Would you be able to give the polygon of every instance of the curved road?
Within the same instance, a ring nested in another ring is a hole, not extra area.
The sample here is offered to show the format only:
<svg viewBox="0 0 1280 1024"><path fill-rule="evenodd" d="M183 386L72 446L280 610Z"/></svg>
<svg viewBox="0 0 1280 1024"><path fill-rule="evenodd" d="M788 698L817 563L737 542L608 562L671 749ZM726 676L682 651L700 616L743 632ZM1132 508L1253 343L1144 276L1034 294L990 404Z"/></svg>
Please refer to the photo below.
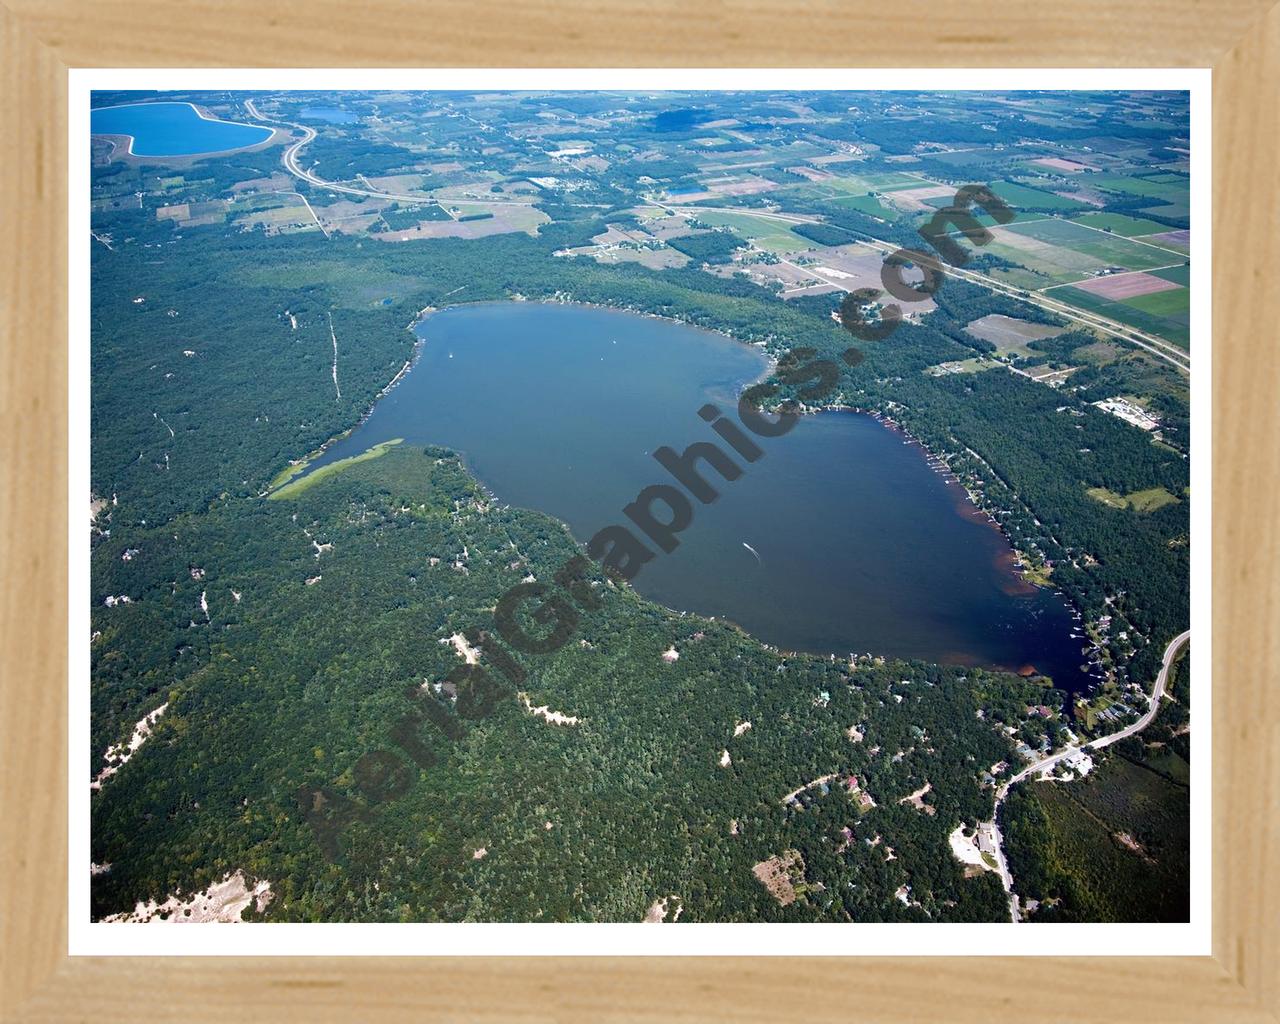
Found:
<svg viewBox="0 0 1280 1024"><path fill-rule="evenodd" d="M337 192L376 198L382 198L419 203L425 202L424 197L401 195L368 189L361 189L338 184L321 179L298 165L298 153L316 137L316 131L309 126L266 117L257 110L252 100L245 100L245 107L254 118L269 123L286 125L303 133L303 138L289 145L283 156L284 167L293 175L317 187Z"/></svg>
<svg viewBox="0 0 1280 1024"><path fill-rule="evenodd" d="M283 156L283 164L290 173L314 186L334 192L418 204L435 203L447 211L445 203L455 206L528 205L519 201L495 197L482 200L455 199L451 198L441 201L421 195L398 194L369 187L362 189L325 180L302 167L298 162L300 151L316 137L316 131L308 126L267 117L258 111L252 100L245 100L245 106L252 117L269 124L280 124L303 132L303 138L289 145ZM362 175L358 175L359 179L368 182Z"/></svg>
<svg viewBox="0 0 1280 1024"><path fill-rule="evenodd" d="M1039 772L1051 769L1059 762L1071 754L1091 749L1099 750L1131 736L1146 728L1156 716L1166 685L1169 671L1178 652L1189 640L1191 633L1189 629L1176 637L1166 646L1161 669L1157 676L1147 711L1135 722L1115 732L1083 744L1073 745L1028 766L997 789L991 823L996 839L995 854L1002 883L1009 894L1011 918L1015 922L1019 921L1014 894L1012 892L1012 878L1003 854L1002 842L996 822L999 807L1013 785Z"/></svg>

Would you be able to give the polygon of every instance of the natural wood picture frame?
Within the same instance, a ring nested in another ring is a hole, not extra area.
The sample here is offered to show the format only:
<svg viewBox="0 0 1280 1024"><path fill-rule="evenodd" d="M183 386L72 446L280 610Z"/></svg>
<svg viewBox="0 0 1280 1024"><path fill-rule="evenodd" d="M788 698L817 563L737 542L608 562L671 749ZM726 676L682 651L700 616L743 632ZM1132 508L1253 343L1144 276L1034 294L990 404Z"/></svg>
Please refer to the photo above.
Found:
<svg viewBox="0 0 1280 1024"><path fill-rule="evenodd" d="M238 0L202 7L161 0L126 5L65 0L7 0L0 10L4 122L12 153L3 177L4 276L0 302L0 502L0 823L0 1005L4 1020L182 1019L433 1020L829 1019L912 1020L1275 1020L1280 1017L1280 903L1275 874L1280 826L1280 730L1271 673L1278 670L1275 482L1280 476L1280 360L1273 343L1280 305L1266 272L1280 257L1275 215L1280 151L1280 9L1266 0L1228 0L1208 7L1181 0L1121 8L1091 0L1048 5L834 3L681 5L665 0L636 8L564 0L541 8L480 3L252 4ZM307 958L71 958L67 956L67 69L73 67L416 66L1213 67L1214 441L1213 957L1195 958L938 958L786 959L461 958L452 960Z"/></svg>

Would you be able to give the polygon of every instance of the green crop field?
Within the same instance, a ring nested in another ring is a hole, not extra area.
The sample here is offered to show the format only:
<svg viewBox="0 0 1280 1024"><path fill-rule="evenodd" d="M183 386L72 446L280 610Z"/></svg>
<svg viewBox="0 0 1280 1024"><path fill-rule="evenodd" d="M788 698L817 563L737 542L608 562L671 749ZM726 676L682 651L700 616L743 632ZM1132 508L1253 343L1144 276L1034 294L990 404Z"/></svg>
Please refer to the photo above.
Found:
<svg viewBox="0 0 1280 1024"><path fill-rule="evenodd" d="M1148 197L1168 202L1176 202L1186 198L1189 188L1189 179L1179 176L1159 175L1148 178L1130 176L1102 174L1082 176L1081 183L1089 187L1093 187L1140 197ZM1161 180L1174 176L1175 180Z"/></svg>
<svg viewBox="0 0 1280 1024"><path fill-rule="evenodd" d="M1041 209L1065 212L1088 209L1087 205L1076 200L1065 198L1043 190L1008 181L998 181L992 185L992 189L997 195L1015 208Z"/></svg>
<svg viewBox="0 0 1280 1024"><path fill-rule="evenodd" d="M1120 214L1095 212L1086 214L1073 218L1074 223L1082 224L1088 227L1106 230L1125 237L1132 237L1159 233L1169 230L1167 226L1150 220L1140 219Z"/></svg>
<svg viewBox="0 0 1280 1024"><path fill-rule="evenodd" d="M1181 255L1132 241L1126 238L1092 229L1066 220L1050 219L1012 225L1007 230L1090 257L1100 266L1120 266L1130 270L1141 270L1166 265L1180 259Z"/></svg>
<svg viewBox="0 0 1280 1024"><path fill-rule="evenodd" d="M1190 287L1190 266L1185 265L1170 267L1152 271L1152 275L1181 285L1185 287Z"/></svg>
<svg viewBox="0 0 1280 1024"><path fill-rule="evenodd" d="M1143 208L1142 212L1151 215L1165 217L1178 220L1189 221L1190 212L1189 203L1183 199L1160 205Z"/></svg>
<svg viewBox="0 0 1280 1024"><path fill-rule="evenodd" d="M699 221L714 226L729 227L741 236L772 252L783 254L798 252L814 247L814 243L795 234L785 223L744 213L699 211L696 216Z"/></svg>
<svg viewBox="0 0 1280 1024"><path fill-rule="evenodd" d="M1095 312L1103 316L1165 339L1185 348L1189 345L1189 318L1185 311L1181 313L1156 314L1134 306L1131 299L1125 302L1110 301L1099 296L1070 287L1055 288L1050 294L1054 298L1085 310ZM1155 295L1189 295L1184 289L1177 292L1155 293Z"/></svg>
<svg viewBox="0 0 1280 1024"><path fill-rule="evenodd" d="M1189 291L1183 287L1175 290L1171 290L1133 297L1123 300L1123 304L1154 315L1167 318L1186 317L1189 313Z"/></svg>
<svg viewBox="0 0 1280 1024"><path fill-rule="evenodd" d="M834 204L841 207L850 208L868 215L888 220L894 219L898 214L885 208L874 196L864 195L847 195L831 200Z"/></svg>

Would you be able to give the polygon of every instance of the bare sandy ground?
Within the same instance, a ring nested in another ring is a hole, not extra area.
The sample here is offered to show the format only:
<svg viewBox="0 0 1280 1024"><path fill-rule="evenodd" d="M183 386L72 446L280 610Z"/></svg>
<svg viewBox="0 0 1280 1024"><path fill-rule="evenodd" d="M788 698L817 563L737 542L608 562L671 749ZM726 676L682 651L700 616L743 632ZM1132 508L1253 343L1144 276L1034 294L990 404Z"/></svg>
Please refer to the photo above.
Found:
<svg viewBox="0 0 1280 1024"><path fill-rule="evenodd" d="M958 860L967 865L975 866L985 870L991 870L983 859L974 839L966 835L963 824L959 824L949 836L949 841L952 852Z"/></svg>
<svg viewBox="0 0 1280 1024"><path fill-rule="evenodd" d="M564 714L550 709L549 705L533 707L527 693L521 692L518 695L526 711L536 716L541 716L549 723L559 725L576 725L581 723L581 718Z"/></svg>
<svg viewBox="0 0 1280 1024"><path fill-rule="evenodd" d="M267 880L257 881L251 889L241 870L225 876L222 881L213 883L204 891L193 894L187 901L180 900L180 893L172 895L162 903L152 901L137 903L133 911L110 915L102 919L105 923L240 923L243 912L253 903L257 912L261 913L273 897Z"/></svg>
<svg viewBox="0 0 1280 1024"><path fill-rule="evenodd" d="M122 743L113 745L104 752L105 765L91 784L91 790L98 790L106 780L116 773L124 764L128 762L149 736L156 722L164 713L168 706L167 702L146 715L137 723L127 744Z"/></svg>
<svg viewBox="0 0 1280 1024"><path fill-rule="evenodd" d="M457 652L469 666L479 663L480 654L479 650L471 645L463 634L455 633L451 637L441 640L440 644L452 644Z"/></svg>
<svg viewBox="0 0 1280 1024"><path fill-rule="evenodd" d="M924 785L915 791L897 801L901 804L909 804L918 810L922 811L931 816L936 813L936 809L932 806L924 803L923 798L932 788L931 782L926 781Z"/></svg>

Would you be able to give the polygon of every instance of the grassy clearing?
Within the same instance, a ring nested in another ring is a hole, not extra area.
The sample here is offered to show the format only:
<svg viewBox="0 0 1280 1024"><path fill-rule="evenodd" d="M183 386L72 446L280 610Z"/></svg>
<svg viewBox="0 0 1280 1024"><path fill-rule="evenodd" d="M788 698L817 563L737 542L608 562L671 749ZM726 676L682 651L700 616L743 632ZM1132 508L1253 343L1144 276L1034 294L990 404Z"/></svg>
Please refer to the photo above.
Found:
<svg viewBox="0 0 1280 1024"><path fill-rule="evenodd" d="M1000 364L980 356L968 359L948 362L928 367L921 371L926 375L935 377L953 374L962 374L975 373L994 368Z"/></svg>
<svg viewBox="0 0 1280 1024"><path fill-rule="evenodd" d="M399 301L422 290L424 284L419 278L391 273L358 261L343 262L338 260L311 259L306 262L284 266L253 266L236 271L233 276L235 282L252 287L295 287L326 286L331 289L336 305L348 308L364 308L387 297Z"/></svg>
<svg viewBox="0 0 1280 1024"><path fill-rule="evenodd" d="M287 466L271 480L268 486L268 491L273 491L281 487L296 476L304 471L309 461L310 460L303 460L297 464Z"/></svg>
<svg viewBox="0 0 1280 1024"><path fill-rule="evenodd" d="M1150 512L1171 503L1176 503L1178 499L1164 488L1157 487L1139 491L1132 492L1126 496L1129 503L1134 510L1140 512Z"/></svg>
<svg viewBox="0 0 1280 1024"><path fill-rule="evenodd" d="M1093 487L1086 490L1087 495L1097 501L1114 508L1123 509L1128 507L1128 502L1124 497L1103 487Z"/></svg>
<svg viewBox="0 0 1280 1024"><path fill-rule="evenodd" d="M1095 500L1110 507L1121 509L1129 509L1141 513L1148 513L1172 503L1176 503L1178 499L1165 489L1160 487L1137 491L1122 496L1103 487L1086 488L1086 494Z"/></svg>
<svg viewBox="0 0 1280 1024"><path fill-rule="evenodd" d="M396 445L403 443L403 438L396 438L374 445L363 453L322 466L303 478L286 484L268 495L268 500L277 500L296 497L317 483L348 468L353 465L380 457Z"/></svg>

